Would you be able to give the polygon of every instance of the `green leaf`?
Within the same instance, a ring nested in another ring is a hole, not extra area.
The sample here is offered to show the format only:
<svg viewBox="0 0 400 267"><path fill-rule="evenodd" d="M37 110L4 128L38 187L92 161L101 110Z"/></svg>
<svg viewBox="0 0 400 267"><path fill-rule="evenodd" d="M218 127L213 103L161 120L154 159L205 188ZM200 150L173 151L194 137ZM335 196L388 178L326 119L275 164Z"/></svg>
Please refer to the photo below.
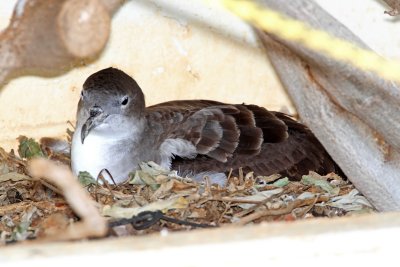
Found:
<svg viewBox="0 0 400 267"><path fill-rule="evenodd" d="M19 156L22 158L30 159L36 157L45 157L45 155L41 149L39 143L37 142L32 138L28 138L25 136L22 136L18 137L19 144L18 149Z"/></svg>
<svg viewBox="0 0 400 267"><path fill-rule="evenodd" d="M314 185L319 187L333 196L337 195L339 193L340 189L339 187L333 187L328 181L321 179L314 178L308 175L303 175L302 178L301 183L305 184L306 185Z"/></svg>
<svg viewBox="0 0 400 267"><path fill-rule="evenodd" d="M132 172L130 175L130 179L129 184L144 185L148 185L153 191L157 190L160 186L160 184L158 184L154 177L143 171L139 170L138 170L133 174Z"/></svg>
<svg viewBox="0 0 400 267"><path fill-rule="evenodd" d="M273 185L277 187L283 187L287 185L288 183L289 185L289 181L288 177L284 177L286 178L282 178L274 182Z"/></svg>
<svg viewBox="0 0 400 267"><path fill-rule="evenodd" d="M86 171L80 171L78 175L78 180L84 187L88 186L92 184L97 184L95 179Z"/></svg>

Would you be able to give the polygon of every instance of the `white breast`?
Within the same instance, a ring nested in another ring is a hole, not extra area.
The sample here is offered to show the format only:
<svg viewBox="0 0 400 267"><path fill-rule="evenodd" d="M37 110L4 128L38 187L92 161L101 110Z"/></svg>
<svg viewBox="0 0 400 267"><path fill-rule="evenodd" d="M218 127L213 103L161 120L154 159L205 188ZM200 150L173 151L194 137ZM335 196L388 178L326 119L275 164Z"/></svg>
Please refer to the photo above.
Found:
<svg viewBox="0 0 400 267"><path fill-rule="evenodd" d="M129 172L136 168L128 152L130 147L124 147L123 143L128 143L132 144L132 140L126 140L126 142L120 137L99 135L92 131L86 138L83 145L81 142L80 136L81 134L79 129L74 134L72 142L71 155L71 161L72 169L75 175L79 175L79 172L86 171L90 173L95 178L97 178L99 174L103 169L107 169L111 174L115 182L118 183L124 182L128 177ZM104 171L103 176L111 183L113 183L111 179Z"/></svg>

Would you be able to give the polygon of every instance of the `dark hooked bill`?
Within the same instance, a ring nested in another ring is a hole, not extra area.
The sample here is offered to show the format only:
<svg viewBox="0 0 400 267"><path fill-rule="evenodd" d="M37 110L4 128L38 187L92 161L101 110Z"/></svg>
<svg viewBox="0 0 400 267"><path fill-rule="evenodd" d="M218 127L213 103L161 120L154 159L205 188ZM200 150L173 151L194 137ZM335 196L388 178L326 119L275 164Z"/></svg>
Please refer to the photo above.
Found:
<svg viewBox="0 0 400 267"><path fill-rule="evenodd" d="M83 145L85 139L89 134L91 130L98 126L102 124L104 120L108 115L104 113L102 109L99 107L95 106L91 108L89 112L90 116L89 117L83 125L81 131L81 141Z"/></svg>

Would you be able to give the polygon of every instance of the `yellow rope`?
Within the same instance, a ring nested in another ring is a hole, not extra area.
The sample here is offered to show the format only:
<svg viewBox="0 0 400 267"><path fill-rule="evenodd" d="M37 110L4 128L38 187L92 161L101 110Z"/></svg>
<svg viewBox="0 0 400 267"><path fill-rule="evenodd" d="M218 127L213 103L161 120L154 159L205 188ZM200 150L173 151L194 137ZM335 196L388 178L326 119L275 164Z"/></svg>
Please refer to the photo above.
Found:
<svg viewBox="0 0 400 267"><path fill-rule="evenodd" d="M361 69L368 71L372 71L387 79L400 81L400 63L396 61L383 58L375 53L361 48L351 43L335 37L323 31L314 29L307 25L299 21L295 20L248 0L219 0L228 10L245 20L264 30L282 38L300 43L304 46L330 56L335 59L345 61Z"/></svg>

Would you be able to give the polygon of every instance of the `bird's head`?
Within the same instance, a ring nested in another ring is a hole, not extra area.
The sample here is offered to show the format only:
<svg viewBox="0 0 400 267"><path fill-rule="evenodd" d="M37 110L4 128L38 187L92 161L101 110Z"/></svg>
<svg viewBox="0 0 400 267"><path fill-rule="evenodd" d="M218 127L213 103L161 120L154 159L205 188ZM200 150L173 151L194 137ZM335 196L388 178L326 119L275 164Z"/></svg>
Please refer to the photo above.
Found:
<svg viewBox="0 0 400 267"><path fill-rule="evenodd" d="M81 135L81 140L82 144L92 130L118 131L120 127L124 127L127 122L136 120L140 120L143 115L145 108L145 102L143 93L141 89L134 79L122 71L114 68L108 68L97 72L89 76L83 85L81 96L78 106L78 125L82 124Z"/></svg>

